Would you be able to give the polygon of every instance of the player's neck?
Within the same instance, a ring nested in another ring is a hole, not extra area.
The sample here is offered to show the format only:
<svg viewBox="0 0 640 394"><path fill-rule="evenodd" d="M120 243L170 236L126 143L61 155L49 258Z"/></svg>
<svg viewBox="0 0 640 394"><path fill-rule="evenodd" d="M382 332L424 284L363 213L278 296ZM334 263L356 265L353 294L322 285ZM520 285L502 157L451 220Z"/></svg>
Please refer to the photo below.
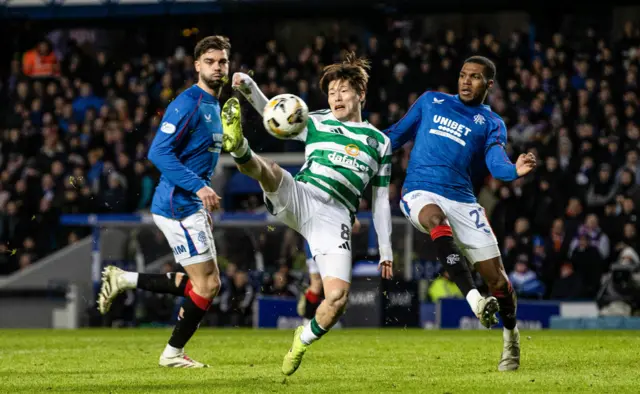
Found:
<svg viewBox="0 0 640 394"><path fill-rule="evenodd" d="M353 114L352 114L342 119L338 119L339 121L344 122L348 122L361 123L362 121L362 116L360 112L358 112Z"/></svg>
<svg viewBox="0 0 640 394"><path fill-rule="evenodd" d="M206 85L203 81L199 80L197 84L198 88L199 87L206 92L213 96L217 98L217 92L213 89Z"/></svg>

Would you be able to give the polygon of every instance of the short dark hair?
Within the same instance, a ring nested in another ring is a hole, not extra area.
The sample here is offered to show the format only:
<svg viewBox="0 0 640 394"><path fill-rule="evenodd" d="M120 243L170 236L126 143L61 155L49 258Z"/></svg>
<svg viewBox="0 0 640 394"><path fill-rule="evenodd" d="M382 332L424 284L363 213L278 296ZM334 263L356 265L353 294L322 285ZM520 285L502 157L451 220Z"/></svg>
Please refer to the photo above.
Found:
<svg viewBox="0 0 640 394"><path fill-rule="evenodd" d="M231 47L230 41L228 37L217 35L215 36L209 36L204 38L197 43L194 50L194 60L198 60L202 55L210 50L226 50L228 55Z"/></svg>
<svg viewBox="0 0 640 394"><path fill-rule="evenodd" d="M345 60L340 63L336 63L325 67L320 80L321 91L326 94L330 83L335 80L343 80L348 81L358 94L362 94L366 92L369 78L367 71L370 67L369 61L364 58L358 58L354 52L350 52L345 56Z"/></svg>
<svg viewBox="0 0 640 394"><path fill-rule="evenodd" d="M497 72L495 63L486 57L482 56L471 56L464 61L464 64L469 63L473 63L483 65L484 67L483 75L489 80L495 79L496 73Z"/></svg>

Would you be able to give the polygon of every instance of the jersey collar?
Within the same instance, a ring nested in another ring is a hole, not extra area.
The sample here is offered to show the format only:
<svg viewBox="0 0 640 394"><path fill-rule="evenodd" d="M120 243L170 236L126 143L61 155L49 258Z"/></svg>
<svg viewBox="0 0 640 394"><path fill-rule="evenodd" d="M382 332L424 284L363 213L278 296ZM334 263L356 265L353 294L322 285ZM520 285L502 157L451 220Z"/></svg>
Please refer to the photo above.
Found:
<svg viewBox="0 0 640 394"><path fill-rule="evenodd" d="M209 102L218 103L218 99L214 96L208 93L201 88L196 84L194 84L193 87L197 95L202 96L202 100L206 102Z"/></svg>

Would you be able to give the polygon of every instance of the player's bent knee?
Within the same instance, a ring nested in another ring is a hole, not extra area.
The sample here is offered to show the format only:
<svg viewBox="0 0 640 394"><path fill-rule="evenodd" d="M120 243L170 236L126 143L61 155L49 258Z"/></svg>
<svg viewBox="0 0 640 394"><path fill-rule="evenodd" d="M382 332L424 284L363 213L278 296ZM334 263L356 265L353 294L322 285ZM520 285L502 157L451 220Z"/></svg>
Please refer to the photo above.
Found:
<svg viewBox="0 0 640 394"><path fill-rule="evenodd" d="M191 279L193 288L196 293L201 296L206 298L213 299L217 295L219 291L221 286L221 281L218 273L213 273L212 274L206 275L202 277L196 278Z"/></svg>
<svg viewBox="0 0 640 394"><path fill-rule="evenodd" d="M213 298L217 295L221 287L221 282L220 278L218 274L214 274L207 277L207 283L206 292Z"/></svg>

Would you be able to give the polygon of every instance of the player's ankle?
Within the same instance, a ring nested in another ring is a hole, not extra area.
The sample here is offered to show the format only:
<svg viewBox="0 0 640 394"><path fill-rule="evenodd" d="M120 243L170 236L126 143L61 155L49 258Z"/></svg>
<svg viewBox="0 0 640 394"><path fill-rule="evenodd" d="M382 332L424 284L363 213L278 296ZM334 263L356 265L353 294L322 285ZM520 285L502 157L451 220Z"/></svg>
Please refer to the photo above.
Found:
<svg viewBox="0 0 640 394"><path fill-rule="evenodd" d="M127 288L136 288L138 283L139 275L137 272L131 272L125 271L121 277L123 281Z"/></svg>
<svg viewBox="0 0 640 394"><path fill-rule="evenodd" d="M178 348L174 347L169 344L167 344L162 354L163 357L169 358L178 356L184 353L184 348Z"/></svg>
<svg viewBox="0 0 640 394"><path fill-rule="evenodd" d="M328 330L319 325L315 317L304 327L304 328L300 336L300 339L305 345L309 345L319 339L328 332Z"/></svg>
<svg viewBox="0 0 640 394"><path fill-rule="evenodd" d="M478 305L479 301L483 298L482 296L477 289L472 289L467 293L465 297L472 310L476 316L479 312L478 309Z"/></svg>
<svg viewBox="0 0 640 394"><path fill-rule="evenodd" d="M249 149L249 145L247 140L244 136L242 141L239 145L234 151L230 152L233 157L235 158L239 158L245 155Z"/></svg>

